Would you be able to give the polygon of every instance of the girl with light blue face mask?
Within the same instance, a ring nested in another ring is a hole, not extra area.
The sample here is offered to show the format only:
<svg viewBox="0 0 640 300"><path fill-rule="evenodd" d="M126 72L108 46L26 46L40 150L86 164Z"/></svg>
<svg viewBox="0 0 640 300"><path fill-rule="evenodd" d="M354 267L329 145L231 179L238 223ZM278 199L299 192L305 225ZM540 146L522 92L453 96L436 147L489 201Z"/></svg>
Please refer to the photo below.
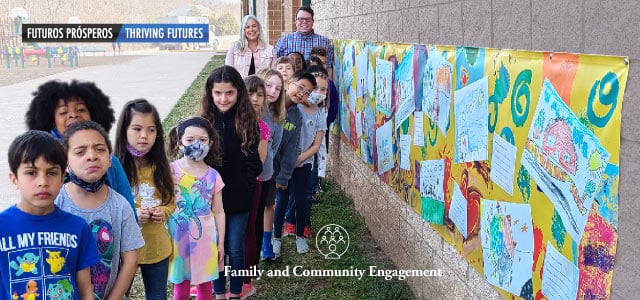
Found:
<svg viewBox="0 0 640 300"><path fill-rule="evenodd" d="M191 117L180 122L169 134L169 156L178 159L170 163L176 189L176 209L167 222L167 229L173 241L173 254L170 259L168 280L174 284L174 299L188 299L192 284L199 299L203 295L211 297L213 290L212 280L217 279L222 268L225 254L225 221L226 217L222 201L222 188L226 186L217 170L208 165L205 161L219 162L217 135L208 120L200 117Z"/></svg>
<svg viewBox="0 0 640 300"><path fill-rule="evenodd" d="M171 158L180 159L182 155L186 159L196 162L201 162L206 165L204 161L206 157L214 157L218 155L216 152L209 155L211 151L216 151L217 147L217 136L210 122L204 118L198 117L191 117L181 121L170 133L169 144L169 155Z"/></svg>
<svg viewBox="0 0 640 300"><path fill-rule="evenodd" d="M183 152L184 156L192 160L197 161L201 161L205 158L209 151L209 147L208 143L202 142L197 140L192 143L188 145L183 145L180 150Z"/></svg>

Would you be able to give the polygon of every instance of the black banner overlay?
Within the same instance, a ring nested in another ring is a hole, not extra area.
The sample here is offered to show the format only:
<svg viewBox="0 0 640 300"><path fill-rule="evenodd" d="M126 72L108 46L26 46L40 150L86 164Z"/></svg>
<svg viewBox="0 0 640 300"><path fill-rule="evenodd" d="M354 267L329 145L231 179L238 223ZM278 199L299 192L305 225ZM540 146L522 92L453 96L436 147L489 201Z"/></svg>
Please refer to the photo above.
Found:
<svg viewBox="0 0 640 300"><path fill-rule="evenodd" d="M77 43L88 42L94 43L97 42L115 42L123 25L121 24L22 24L22 42L73 42Z"/></svg>

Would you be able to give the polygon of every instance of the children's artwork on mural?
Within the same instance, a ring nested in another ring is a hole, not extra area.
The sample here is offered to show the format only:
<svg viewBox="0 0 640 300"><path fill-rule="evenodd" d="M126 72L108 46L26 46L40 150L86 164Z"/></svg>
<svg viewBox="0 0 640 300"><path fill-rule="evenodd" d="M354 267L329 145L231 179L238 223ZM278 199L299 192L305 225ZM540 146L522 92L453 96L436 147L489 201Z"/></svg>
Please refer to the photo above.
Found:
<svg viewBox="0 0 640 300"><path fill-rule="evenodd" d="M532 277L533 249L533 228L531 216L531 207L527 204L518 204L485 199L481 199L481 240L484 263L484 271L485 277L490 283L519 296L527 283Z"/></svg>
<svg viewBox="0 0 640 300"><path fill-rule="evenodd" d="M396 70L395 75L395 79L396 95L399 100L398 108L395 114L395 125L396 129L401 126L403 122L409 118L415 110L415 95L413 69L413 47L402 60Z"/></svg>
<svg viewBox="0 0 640 300"><path fill-rule="evenodd" d="M410 170L410 155L411 137L410 135L402 134L400 136L400 168L404 169L405 170Z"/></svg>
<svg viewBox="0 0 640 300"><path fill-rule="evenodd" d="M422 109L426 115L430 118L432 122L437 124L443 134L446 135L449 118L451 98L453 71L453 67L439 52L431 50L428 55L425 71L422 80L423 91L422 104Z"/></svg>
<svg viewBox="0 0 640 300"><path fill-rule="evenodd" d="M392 62L380 59L376 59L375 79L376 93L376 109L381 112L387 117L391 116L392 104L392 72L393 66Z"/></svg>
<svg viewBox="0 0 640 300"><path fill-rule="evenodd" d="M499 136L494 134L493 137L491 164L491 180L511 195L513 195L514 174L516 157L516 147Z"/></svg>
<svg viewBox="0 0 640 300"><path fill-rule="evenodd" d="M370 163L369 158L372 157L372 150L370 150L366 140L362 139L360 139L360 152L362 161L370 167L374 166L372 160Z"/></svg>
<svg viewBox="0 0 640 300"><path fill-rule="evenodd" d="M592 209L589 216L584 232L584 236L581 242L578 260L580 264L580 277L578 287L578 299L609 299L610 291L613 275L614 265L618 235L612 224L599 215L595 209Z"/></svg>
<svg viewBox="0 0 640 300"><path fill-rule="evenodd" d="M370 60L368 58L367 61L367 69L366 86L368 98L373 99L375 96L375 78L376 74L372 64Z"/></svg>
<svg viewBox="0 0 640 300"><path fill-rule="evenodd" d="M555 248L549 241L547 241L546 252L542 275L542 292L547 299L552 300L557 300L576 299L578 284L579 270L572 262L567 259L559 252Z"/></svg>
<svg viewBox="0 0 640 300"><path fill-rule="evenodd" d="M368 47L364 47L356 56L356 72L357 76L356 80L356 97L364 97L367 93L368 66L369 62L368 57Z"/></svg>
<svg viewBox="0 0 640 300"><path fill-rule="evenodd" d="M463 47L456 47L456 81L456 85L455 90L458 90L485 77L485 48Z"/></svg>
<svg viewBox="0 0 640 300"><path fill-rule="evenodd" d="M356 136L356 138L360 138L362 136L363 132L363 125L362 127L363 121L363 116L362 112L356 112L355 115Z"/></svg>
<svg viewBox="0 0 640 300"><path fill-rule="evenodd" d="M420 176L420 193L421 197L431 198L437 201L444 202L444 185L443 181L444 175L444 159L438 160L430 160L421 162Z"/></svg>
<svg viewBox="0 0 640 300"><path fill-rule="evenodd" d="M348 107L351 114L352 115L354 115L356 111L356 104L357 102L356 89L352 87L347 90L349 102L348 100L349 106L350 107Z"/></svg>
<svg viewBox="0 0 640 300"><path fill-rule="evenodd" d="M344 88L351 88L353 79L354 59L354 47L353 43L348 43L350 44L345 45L341 63L342 71L342 79L344 83Z"/></svg>
<svg viewBox="0 0 640 300"><path fill-rule="evenodd" d="M356 99L356 92L355 88L352 83L352 82L358 78L354 78L354 74L355 64L354 60L355 55L354 44L349 44L345 46L342 65L343 71L342 78L345 83L344 85L347 96L348 109L351 113L355 113Z"/></svg>
<svg viewBox="0 0 640 300"><path fill-rule="evenodd" d="M456 91L454 95L455 135L455 163L467 162L484 160L488 160L488 77L483 77L482 79L470 84L466 87Z"/></svg>
<svg viewBox="0 0 640 300"><path fill-rule="evenodd" d="M594 199L594 208L598 211L600 216L616 230L618 229L618 196L619 174L619 167L612 164L608 164L602 177L601 183Z"/></svg>
<svg viewBox="0 0 640 300"><path fill-rule="evenodd" d="M374 147L375 135L376 131L375 114L373 107L369 103L365 103L365 106L363 112L363 136L361 146L361 153L363 161L367 163L372 167L374 163L373 151ZM364 146L364 151L362 146Z"/></svg>
<svg viewBox="0 0 640 300"><path fill-rule="evenodd" d="M530 300L548 297L542 290L543 275L553 275L545 260L546 252L556 251L556 258L566 258L579 269L580 279L572 299L609 299L617 242L621 109L629 68L628 57L623 57L435 45L415 45L344 40L335 40L335 77L341 101L338 126L342 139L389 187L449 243L453 244L475 270L484 276L505 299L517 297ZM444 160L444 175L428 164ZM546 278L556 285L562 280ZM433 192L436 185L443 192Z"/></svg>
<svg viewBox="0 0 640 300"><path fill-rule="evenodd" d="M592 205L595 194L609 159L609 153L604 149L595 135L581 123L566 105L555 91L550 82L545 80L522 156L522 164L528 170L532 177L549 198L560 215L566 229L575 241L580 241L587 218Z"/></svg>
<svg viewBox="0 0 640 300"><path fill-rule="evenodd" d="M424 219L429 222L442 225L444 221L444 171L445 166L444 159L438 160L429 160L421 162L420 175L420 195L422 199L422 214Z"/></svg>
<svg viewBox="0 0 640 300"><path fill-rule="evenodd" d="M378 173L382 174L392 169L394 165L393 150L393 143L392 139L393 129L393 121L387 122L376 130L376 144L378 159Z"/></svg>
<svg viewBox="0 0 640 300"><path fill-rule="evenodd" d="M423 114L421 111L417 111L415 112L414 113L414 127L413 144L417 146L422 147L424 146L424 135L423 118Z"/></svg>
<svg viewBox="0 0 640 300"><path fill-rule="evenodd" d="M340 111L340 123L342 131L343 135L344 134L347 141L350 141L351 137L350 135L351 131L350 124L351 120L351 114L348 106L348 102L346 98L341 94L340 108L339 113Z"/></svg>
<svg viewBox="0 0 640 300"><path fill-rule="evenodd" d="M466 240L467 236L467 201L464 197L457 182L454 182L453 186L453 190L451 203L448 216L453 222L458 230Z"/></svg>

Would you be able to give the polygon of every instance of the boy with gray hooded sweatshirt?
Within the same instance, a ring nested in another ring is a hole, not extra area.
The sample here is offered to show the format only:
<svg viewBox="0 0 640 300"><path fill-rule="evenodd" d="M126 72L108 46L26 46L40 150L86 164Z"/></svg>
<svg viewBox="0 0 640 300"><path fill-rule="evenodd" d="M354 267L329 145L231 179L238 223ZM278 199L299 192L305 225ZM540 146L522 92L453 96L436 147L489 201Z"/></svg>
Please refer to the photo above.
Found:
<svg viewBox="0 0 640 300"><path fill-rule="evenodd" d="M307 98L316 87L316 82L315 78L311 73L300 71L294 74L286 83L285 87L286 91L286 101L285 105L287 110L280 147L274 158L274 175L277 189L275 210L274 214L273 249L276 258L280 256L282 231L284 223L284 216L289 198L290 193L298 194L299 193L304 193L308 182L302 182L296 186L295 181L292 177L299 151L298 147L303 117L296 105ZM302 230L298 236L303 236Z"/></svg>

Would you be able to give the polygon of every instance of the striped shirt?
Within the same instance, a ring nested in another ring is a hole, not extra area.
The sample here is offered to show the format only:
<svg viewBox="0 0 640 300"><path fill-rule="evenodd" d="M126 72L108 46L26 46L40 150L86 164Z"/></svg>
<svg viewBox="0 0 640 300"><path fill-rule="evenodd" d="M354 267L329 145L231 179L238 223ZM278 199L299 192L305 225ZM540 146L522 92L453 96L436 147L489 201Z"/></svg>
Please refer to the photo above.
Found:
<svg viewBox="0 0 640 300"><path fill-rule="evenodd" d="M284 36L279 39L275 46L275 52L277 57L281 57L293 52L301 52L306 60L309 58L312 47L324 47L327 51L327 68L332 68L333 56L334 52L333 45L329 39L321 35L316 34L313 30L309 34L303 35L297 31Z"/></svg>

